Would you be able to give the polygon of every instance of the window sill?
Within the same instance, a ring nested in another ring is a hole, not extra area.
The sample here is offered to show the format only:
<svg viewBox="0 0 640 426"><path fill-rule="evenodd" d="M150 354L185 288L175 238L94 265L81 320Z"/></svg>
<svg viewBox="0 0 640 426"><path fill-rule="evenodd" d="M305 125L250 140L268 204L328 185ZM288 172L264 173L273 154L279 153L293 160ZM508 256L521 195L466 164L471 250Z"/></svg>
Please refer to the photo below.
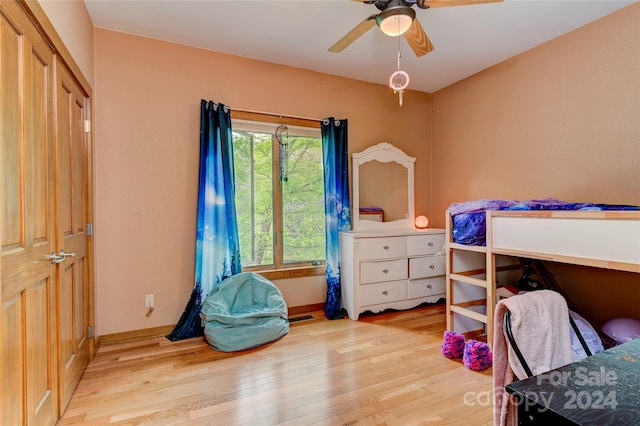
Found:
<svg viewBox="0 0 640 426"><path fill-rule="evenodd" d="M324 275L326 274L325 265L318 266L293 267L284 269L271 269L249 268L243 268L243 272L254 272L268 279L281 279L305 277L311 276Z"/></svg>

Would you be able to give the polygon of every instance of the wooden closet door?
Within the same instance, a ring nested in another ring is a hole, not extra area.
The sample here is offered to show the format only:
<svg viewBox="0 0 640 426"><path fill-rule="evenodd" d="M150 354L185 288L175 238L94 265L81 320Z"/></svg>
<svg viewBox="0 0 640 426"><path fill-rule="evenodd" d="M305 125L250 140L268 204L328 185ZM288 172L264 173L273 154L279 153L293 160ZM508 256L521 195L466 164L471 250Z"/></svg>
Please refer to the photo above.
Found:
<svg viewBox="0 0 640 426"><path fill-rule="evenodd" d="M0 239L1 244L0 267L0 363L2 371L0 382L0 425L49 425L55 423L58 411L57 398L55 311L56 268L49 258L55 247L53 161L54 157L53 130L53 53L16 2L1 2L0 7Z"/></svg>
<svg viewBox="0 0 640 426"><path fill-rule="evenodd" d="M66 406L89 361L91 340L89 334L91 301L92 293L89 254L87 250L87 231L89 199L89 155L88 136L84 131L84 122L88 115L88 99L70 72L62 63L57 62L57 125L57 205L58 253L64 252L70 254L60 265L58 280L58 312L60 407L62 412Z"/></svg>

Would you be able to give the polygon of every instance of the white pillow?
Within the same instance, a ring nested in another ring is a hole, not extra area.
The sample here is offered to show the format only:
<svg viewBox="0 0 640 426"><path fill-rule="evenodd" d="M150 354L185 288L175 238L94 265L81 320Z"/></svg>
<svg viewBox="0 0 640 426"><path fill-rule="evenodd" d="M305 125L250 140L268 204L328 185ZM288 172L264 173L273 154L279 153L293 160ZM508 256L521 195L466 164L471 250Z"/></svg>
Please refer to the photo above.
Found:
<svg viewBox="0 0 640 426"><path fill-rule="evenodd" d="M569 312L592 354L605 351L600 338L595 330L588 321L575 312L570 310ZM572 348L575 361L583 359L587 357L587 355L574 330L573 327L570 327Z"/></svg>

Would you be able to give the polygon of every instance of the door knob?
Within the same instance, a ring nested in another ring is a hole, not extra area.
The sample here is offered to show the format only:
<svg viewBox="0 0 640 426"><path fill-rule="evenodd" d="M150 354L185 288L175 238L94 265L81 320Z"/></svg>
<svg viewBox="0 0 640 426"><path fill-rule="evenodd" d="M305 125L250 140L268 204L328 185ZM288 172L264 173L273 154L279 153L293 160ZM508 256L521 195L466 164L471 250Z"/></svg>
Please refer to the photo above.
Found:
<svg viewBox="0 0 640 426"><path fill-rule="evenodd" d="M64 260L68 257L73 257L78 256L76 252L67 253L63 250L58 254L54 252L46 257L50 259L52 264L58 264L64 262Z"/></svg>
<svg viewBox="0 0 640 426"><path fill-rule="evenodd" d="M49 259L50 259L52 264L57 264L61 263L65 260L65 256L61 255L59 255L55 252L54 252L46 257Z"/></svg>

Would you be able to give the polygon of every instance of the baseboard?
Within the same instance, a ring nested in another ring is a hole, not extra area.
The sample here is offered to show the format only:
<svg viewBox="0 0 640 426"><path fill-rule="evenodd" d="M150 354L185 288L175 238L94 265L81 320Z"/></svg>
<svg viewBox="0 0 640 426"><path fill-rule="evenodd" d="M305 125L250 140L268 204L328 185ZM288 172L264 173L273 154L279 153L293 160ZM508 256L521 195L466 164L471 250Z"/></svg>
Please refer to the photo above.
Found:
<svg viewBox="0 0 640 426"><path fill-rule="evenodd" d="M99 342L100 346L104 346L119 343L131 342L148 338L159 337L165 336L171 333L175 327L175 325L168 325L151 328L111 334L103 335L99 337Z"/></svg>
<svg viewBox="0 0 640 426"><path fill-rule="evenodd" d="M324 303L317 303L319 304L314 304L291 307L288 308L288 316L290 317L301 314L306 314L311 312L320 311L324 311L325 305Z"/></svg>
<svg viewBox="0 0 640 426"><path fill-rule="evenodd" d="M96 349L102 346L135 341L149 338L166 336L172 332L176 325L167 325L151 328L103 335L96 338ZM316 304L305 305L288 308L288 316L290 317L317 311L324 311L325 303L320 303Z"/></svg>

